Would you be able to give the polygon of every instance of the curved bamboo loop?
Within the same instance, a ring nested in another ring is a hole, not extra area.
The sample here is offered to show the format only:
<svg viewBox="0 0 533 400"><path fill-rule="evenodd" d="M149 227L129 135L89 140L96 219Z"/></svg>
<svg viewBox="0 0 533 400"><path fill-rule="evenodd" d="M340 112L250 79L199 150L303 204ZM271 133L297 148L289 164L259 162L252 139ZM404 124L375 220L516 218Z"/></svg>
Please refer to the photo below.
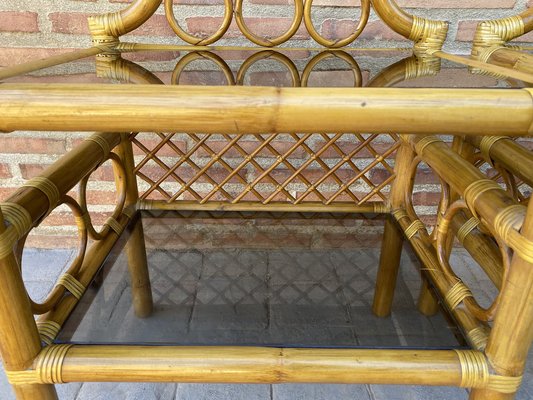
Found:
<svg viewBox="0 0 533 400"><path fill-rule="evenodd" d="M49 203L49 207L47 213L49 213L56 207L59 202L61 195L56 185L49 179L45 177L35 177L30 180L24 183L21 187L29 187L34 188L40 191L45 194L48 199Z"/></svg>
<svg viewBox="0 0 533 400"><path fill-rule="evenodd" d="M353 42L363 31L367 24L370 12L370 0L361 0L361 14L358 23L354 32L344 39L328 40L321 36L317 31L314 26L311 13L313 0L306 0L304 6L304 23L309 34L316 42L325 47L332 48L338 48L346 46Z"/></svg>
<svg viewBox="0 0 533 400"><path fill-rule="evenodd" d="M65 280L63 279L70 280L69 278L64 278L65 275L76 276L79 272L84 260L88 241L86 225L82 224L78 224L82 215L82 209L74 199L67 195L65 195L61 200L61 204L66 204L70 209L76 219L78 227L79 241L78 252L76 257L72 262L65 273L58 281L47 297L42 303L38 303L29 298L33 314L43 314L49 311L60 301L64 294L65 290L69 290L75 297L79 290L69 286L68 282L65 286L62 282ZM71 287L74 291L70 291ZM21 263L21 268L23 267Z"/></svg>
<svg viewBox="0 0 533 400"><path fill-rule="evenodd" d="M88 18L89 25L89 29L92 35L93 43L100 44L117 45L119 37L137 28L146 22L156 11L162 0L134 0L130 5L123 10L117 12L92 16Z"/></svg>
<svg viewBox="0 0 533 400"><path fill-rule="evenodd" d="M358 64L354 58L349 54L344 51L340 50L335 50L329 51L320 52L309 61L305 67L302 73L301 84L302 87L308 87L308 81L313 70L320 62L326 59L334 57L338 58L346 62L351 68L353 72L354 76L354 87L361 87L363 83L362 73Z"/></svg>
<svg viewBox="0 0 533 400"><path fill-rule="evenodd" d="M217 41L226 33L233 19L233 0L224 0L224 16L221 25L214 34L206 38L198 38L188 33L181 28L175 17L173 7L173 0L164 0L164 4L166 17L169 24L179 38L192 45L208 45Z"/></svg>
<svg viewBox="0 0 533 400"><path fill-rule="evenodd" d="M237 73L236 78L236 85L243 85L244 83L245 77L249 69L257 62L264 59L272 59L277 61L286 67L288 71L291 76L292 83L292 87L301 87L301 82L300 77L297 69L295 65L290 58L283 54L276 51L269 50L265 50L253 54L244 61L241 65Z"/></svg>
<svg viewBox="0 0 533 400"><path fill-rule="evenodd" d="M68 344L63 344L59 345L52 345L45 347L36 360L35 370L39 377L41 383L47 383L51 384L64 383L62 376L62 368L64 360L68 352L72 345Z"/></svg>
<svg viewBox="0 0 533 400"><path fill-rule="evenodd" d="M175 85L179 85L180 76L187 66L191 63L199 59L206 59L212 62L219 67L224 75L228 85L235 85L235 80L231 69L225 61L221 57L214 53L206 51L199 51L197 52L192 52L187 54L179 60L174 69L172 73L171 84Z"/></svg>
<svg viewBox="0 0 533 400"><path fill-rule="evenodd" d="M237 25L244 36L254 43L261 46L268 47L276 46L285 42L293 37L301 24L303 17L303 0L294 0L295 11L292 23L288 30L283 34L273 39L265 39L256 35L250 31L246 24L242 13L243 5L243 0L236 0L235 9L234 13Z"/></svg>
<svg viewBox="0 0 533 400"><path fill-rule="evenodd" d="M121 214L124 208L127 193L126 180L126 171L121 159L116 154L111 152L104 160L111 160L119 172L119 176L117 180L119 183L117 203L111 217L105 222L103 227L99 232L95 229L90 216L87 205L87 198L86 194L88 181L92 173L92 172L88 174L80 180L79 187L79 201L82 212L78 221L86 227L88 234L93 240L101 240L107 236L110 232L114 230L110 225L114 225L118 230L122 231L122 228L118 229L116 224L114 224L112 220L116 220Z"/></svg>
<svg viewBox="0 0 533 400"><path fill-rule="evenodd" d="M48 345L52 344L61 329L61 325L54 321L38 321L37 326L42 342Z"/></svg>

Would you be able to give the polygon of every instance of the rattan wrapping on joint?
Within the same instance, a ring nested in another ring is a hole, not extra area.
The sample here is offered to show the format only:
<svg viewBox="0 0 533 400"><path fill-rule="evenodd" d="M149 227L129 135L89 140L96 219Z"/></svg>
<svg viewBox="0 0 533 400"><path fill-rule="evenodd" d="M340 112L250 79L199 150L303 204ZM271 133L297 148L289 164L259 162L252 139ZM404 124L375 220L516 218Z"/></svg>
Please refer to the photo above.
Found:
<svg viewBox="0 0 533 400"><path fill-rule="evenodd" d="M465 284L460 281L458 281L450 288L446 294L445 299L446 302L452 311L454 309L467 297L472 297L472 294L469 288Z"/></svg>
<svg viewBox="0 0 533 400"><path fill-rule="evenodd" d="M503 190L500 186L492 180L488 179L481 179L474 182L467 187L464 192L463 196L470 210L475 217L477 217L477 213L475 211L475 204L480 195L490 190Z"/></svg>
<svg viewBox="0 0 533 400"><path fill-rule="evenodd" d="M94 135L85 139L87 141L91 141L99 145L101 148L103 152L103 159L106 159L109 154L111 150L111 149L107 141L102 137L98 135Z"/></svg>
<svg viewBox="0 0 533 400"><path fill-rule="evenodd" d="M14 227L10 226L0 235L0 260L8 256L13 253L13 248L18 239L17 233Z"/></svg>
<svg viewBox="0 0 533 400"><path fill-rule="evenodd" d="M507 139L507 137L501 136L486 136L481 139L480 146L480 150L482 155L487 162L492 166L494 166L493 160L492 159L490 155L490 151L493 145L500 140L505 139Z"/></svg>
<svg viewBox="0 0 533 400"><path fill-rule="evenodd" d="M415 50L418 55L422 55L426 54L431 55L433 52L441 49L446 38L448 29L447 23L443 21L437 21L419 17L417 16L413 16L413 22L409 38L410 39L415 42Z"/></svg>
<svg viewBox="0 0 533 400"><path fill-rule="evenodd" d="M397 209L393 211L392 212L392 213L396 220L399 221L400 219L408 217L408 216L405 210L401 209Z"/></svg>
<svg viewBox="0 0 533 400"><path fill-rule="evenodd" d="M64 287L75 297L79 300L82 296L86 289L75 277L65 272L58 280L57 285L60 285Z"/></svg>
<svg viewBox="0 0 533 400"><path fill-rule="evenodd" d="M91 224L91 221L90 216L88 213L84 213L80 216L76 216L75 218L76 224L79 229L84 229Z"/></svg>
<svg viewBox="0 0 533 400"><path fill-rule="evenodd" d="M23 236L27 232L31 229L32 225L32 219L30 213L22 206L16 203L10 202L4 202L0 204L0 208L4 217L13 227L17 233L19 238Z"/></svg>
<svg viewBox="0 0 533 400"><path fill-rule="evenodd" d="M128 219L132 219L132 218L135 214L137 211L136 205L133 204L129 206L124 208L122 212L122 214L126 216Z"/></svg>
<svg viewBox="0 0 533 400"><path fill-rule="evenodd" d="M51 345L43 349L43 350L38 357L36 369L38 375L41 383L51 384L64 383L62 376L62 368L63 362L68 351L72 345L65 345Z"/></svg>
<svg viewBox="0 0 533 400"><path fill-rule="evenodd" d="M51 212L59 202L61 195L56 185L52 181L47 178L43 177L35 177L30 180L22 185L24 187L31 187L36 189L40 191L45 194L48 199L49 203L49 208L48 212Z"/></svg>
<svg viewBox="0 0 533 400"><path fill-rule="evenodd" d="M443 141L434 136L425 136L415 145L415 149L418 155L422 155L423 152L425 148L429 145L433 143L441 142Z"/></svg>
<svg viewBox="0 0 533 400"><path fill-rule="evenodd" d="M480 222L477 218L473 217L472 217L461 226L457 232L457 237L459 241L459 242L463 244L466 237L471 232L480 224Z"/></svg>
<svg viewBox="0 0 533 400"><path fill-rule="evenodd" d="M119 235L121 234L123 230L123 226L114 218L112 217L110 217L106 220L105 225L108 225L113 231Z"/></svg>
<svg viewBox="0 0 533 400"><path fill-rule="evenodd" d="M41 339L45 344L50 345L54 341L58 334L61 328L61 325L54 321L45 321L43 322L37 322L37 326Z"/></svg>
<svg viewBox="0 0 533 400"><path fill-rule="evenodd" d="M417 234L418 231L421 230L425 229L425 225L419 220L414 220L405 230L404 232L407 238L410 239Z"/></svg>
<svg viewBox="0 0 533 400"><path fill-rule="evenodd" d="M476 349L481 351L485 349L486 345L487 345L488 337L487 333L481 328L480 327L476 327L471 330L467 333L467 336Z"/></svg>
<svg viewBox="0 0 533 400"><path fill-rule="evenodd" d="M504 209L497 214L494 220L494 227L498 235L523 259L533 264L533 242L522 236L519 231L521 228L525 217L526 209L523 205L513 205Z"/></svg>
<svg viewBox="0 0 533 400"><path fill-rule="evenodd" d="M467 388L483 388L487 386L489 381L489 368L484 354L478 351L464 350L454 350L457 354L459 358L461 369L461 380L460 387Z"/></svg>

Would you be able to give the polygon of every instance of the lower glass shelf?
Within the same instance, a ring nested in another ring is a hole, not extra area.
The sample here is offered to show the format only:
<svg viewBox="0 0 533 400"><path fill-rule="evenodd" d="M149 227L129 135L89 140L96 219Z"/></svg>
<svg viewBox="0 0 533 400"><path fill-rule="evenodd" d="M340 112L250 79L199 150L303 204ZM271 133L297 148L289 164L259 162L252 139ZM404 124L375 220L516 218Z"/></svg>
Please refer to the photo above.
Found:
<svg viewBox="0 0 533 400"><path fill-rule="evenodd" d="M441 312L431 318L418 313L416 303L420 282L417 261L408 248L404 249L391 317L379 318L373 315L371 309L380 250L384 218L360 214L235 212L207 212L143 211L123 234L92 284L65 324L57 339L56 343L97 344L199 345L241 345L293 347L463 348L464 340L451 319ZM144 318L136 317L133 307L126 246L133 229L143 229L154 308L152 314Z"/></svg>

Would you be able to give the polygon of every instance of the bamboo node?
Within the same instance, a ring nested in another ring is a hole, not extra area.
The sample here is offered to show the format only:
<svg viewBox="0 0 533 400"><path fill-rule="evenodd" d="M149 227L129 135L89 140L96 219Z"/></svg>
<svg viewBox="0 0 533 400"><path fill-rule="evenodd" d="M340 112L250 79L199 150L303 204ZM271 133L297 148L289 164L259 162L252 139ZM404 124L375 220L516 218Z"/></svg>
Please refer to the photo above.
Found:
<svg viewBox="0 0 533 400"><path fill-rule="evenodd" d="M463 244L467 235L471 233L480 223L479 219L472 217L461 226L457 232L457 237L459 241L459 242Z"/></svg>
<svg viewBox="0 0 533 400"><path fill-rule="evenodd" d="M434 136L426 136L422 138L415 144L415 150L417 154L421 156L422 155L425 148L429 145L433 143L442 142L442 140Z"/></svg>
<svg viewBox="0 0 533 400"><path fill-rule="evenodd" d="M417 219L412 222L404 231L405 234L408 239L410 239L417 234L419 230L421 230L425 229L425 225L421 221Z"/></svg>
<svg viewBox="0 0 533 400"><path fill-rule="evenodd" d="M472 297L472 294L470 290L463 282L459 280L450 288L446 294L445 299L446 305L447 303L451 310L454 310L464 299L468 297Z"/></svg>
<svg viewBox="0 0 533 400"><path fill-rule="evenodd" d="M15 371L5 370L6 377L11 385L22 385L38 383L39 379L37 372L34 370L23 370Z"/></svg>
<svg viewBox="0 0 533 400"><path fill-rule="evenodd" d="M113 217L109 217L104 224L110 227L113 231L119 235L121 234L123 230L123 226L114 218Z"/></svg>
<svg viewBox="0 0 533 400"><path fill-rule="evenodd" d="M489 382L489 370L487 361L485 356L481 351L465 350L454 350L458 356L460 362L461 372L461 380L460 387L467 388L486 388Z"/></svg>
<svg viewBox="0 0 533 400"><path fill-rule="evenodd" d="M107 141L101 136L97 134L89 137L84 140L89 141L90 141L94 142L100 146L102 150L103 154L103 160L107 159L108 156L111 150L111 149Z"/></svg>
<svg viewBox="0 0 533 400"><path fill-rule="evenodd" d="M0 207L2 214L7 221L11 224L17 233L19 238L23 236L27 232L32 228L33 222L30 214L24 207L17 203L11 202L0 202Z"/></svg>
<svg viewBox="0 0 533 400"><path fill-rule="evenodd" d="M37 326L39 333L42 342L48 345L52 344L61 329L61 325L54 321L45 321L41 322L37 321Z"/></svg>
<svg viewBox="0 0 533 400"><path fill-rule="evenodd" d="M64 273L59 279L56 286L60 285L70 292L73 296L79 300L82 296L86 289L75 277L68 273Z"/></svg>
<svg viewBox="0 0 533 400"><path fill-rule="evenodd" d="M443 21L437 21L419 17L417 16L413 16L413 22L409 38L410 39L415 42L414 49L415 54L420 56L433 57L434 52L442 49L443 44L446 39L448 30L448 24Z"/></svg>
<svg viewBox="0 0 533 400"><path fill-rule="evenodd" d="M62 378L62 365L67 354L72 345L68 344L63 344L59 345L52 345L48 346L42 350L37 359L36 368L35 370L39 377L40 383L50 384L65 383Z"/></svg>
<svg viewBox="0 0 533 400"><path fill-rule="evenodd" d="M500 186L496 183L489 179L480 179L470 184L465 190L463 194L464 199L468 207L474 216L477 217L477 213L475 211L475 204L480 195L490 190L502 190Z"/></svg>
<svg viewBox="0 0 533 400"><path fill-rule="evenodd" d="M59 202L61 195L57 187L54 182L47 178L43 177L35 177L28 181L21 186L26 187L31 187L36 189L40 191L45 194L49 201L49 208L48 212L51 212Z"/></svg>
<svg viewBox="0 0 533 400"><path fill-rule="evenodd" d="M480 150L483 157L491 166L495 166L492 159L490 155L490 151L493 145L500 140L505 139L507 139L507 137L501 136L485 136L481 139L480 146Z"/></svg>
<svg viewBox="0 0 533 400"><path fill-rule="evenodd" d="M467 333L467 336L470 341L477 350L482 351L484 350L487 344L488 338L488 336L486 332L481 328L480 327L476 327L471 330Z"/></svg>

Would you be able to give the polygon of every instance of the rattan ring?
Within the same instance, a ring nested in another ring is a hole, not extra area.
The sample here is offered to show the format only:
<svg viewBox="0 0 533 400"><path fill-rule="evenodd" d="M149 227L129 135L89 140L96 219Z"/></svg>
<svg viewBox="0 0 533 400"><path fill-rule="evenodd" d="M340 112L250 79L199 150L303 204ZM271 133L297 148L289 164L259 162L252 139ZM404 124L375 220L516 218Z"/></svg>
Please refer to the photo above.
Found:
<svg viewBox="0 0 533 400"><path fill-rule="evenodd" d="M244 83L245 77L248 71L253 65L261 60L268 59L273 59L286 67L291 77L291 87L297 87L301 86L301 80L297 68L289 57L279 52L271 50L265 50L253 54L244 61L238 70L236 80L237 85L243 85Z"/></svg>
<svg viewBox="0 0 533 400"><path fill-rule="evenodd" d="M236 0L235 9L235 16L237 24L243 35L251 41L259 46L270 47L276 46L281 44L292 38L301 24L303 17L303 0L294 0L295 11L292 23L288 30L283 34L276 38L270 39L261 38L250 31L245 22L242 11L243 7L243 0Z"/></svg>
<svg viewBox="0 0 533 400"><path fill-rule="evenodd" d="M233 18L233 0L224 0L224 15L222 23L218 30L212 35L206 38L198 38L184 31L176 20L173 8L173 0L165 0L164 3L166 17L169 24L178 37L190 44L199 46L204 45L208 45L217 41L225 34L229 27Z"/></svg>
<svg viewBox="0 0 533 400"><path fill-rule="evenodd" d="M189 53L180 59L176 65L173 71L171 79L171 83L174 85L179 85L180 76L187 66L191 63L197 60L208 60L212 62L218 66L224 75L227 83L230 86L235 84L234 76L230 68L227 64L221 57L214 53L203 51Z"/></svg>
<svg viewBox="0 0 533 400"><path fill-rule="evenodd" d="M306 0L304 7L304 21L306 28L310 35L316 42L325 47L332 48L338 48L346 46L353 42L363 31L367 24L370 12L370 0L361 0L361 14L357 25L354 32L346 38L342 39L330 40L326 39L317 32L312 21L312 15L311 15L313 0Z"/></svg>
<svg viewBox="0 0 533 400"><path fill-rule="evenodd" d="M308 85L308 81L312 72L317 64L326 59L335 57L340 59L346 62L350 66L354 76L354 87L361 87L363 82L362 75L360 68L355 59L349 54L344 51L338 50L334 50L332 51L325 51L319 53L310 60L305 67L302 73L301 86L306 88Z"/></svg>

